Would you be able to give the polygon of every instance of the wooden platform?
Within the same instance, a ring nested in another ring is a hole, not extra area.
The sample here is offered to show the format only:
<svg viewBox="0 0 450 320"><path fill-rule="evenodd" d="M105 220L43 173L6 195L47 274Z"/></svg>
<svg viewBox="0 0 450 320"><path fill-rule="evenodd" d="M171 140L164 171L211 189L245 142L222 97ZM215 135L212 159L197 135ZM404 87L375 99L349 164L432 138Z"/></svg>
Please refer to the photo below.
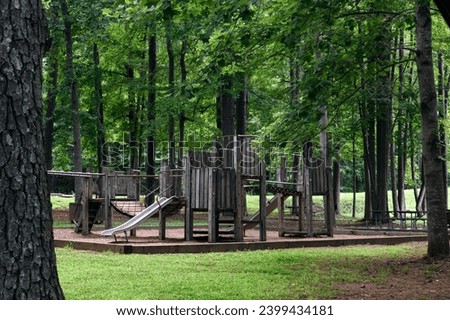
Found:
<svg viewBox="0 0 450 320"><path fill-rule="evenodd" d="M79 236L77 239L69 239L62 234L63 231L55 229L55 247L64 247L68 246L78 250L86 250L100 252L109 251L124 254L161 254L194 253L225 252L257 250L290 249L326 247L333 247L357 245L394 245L408 242L427 241L427 237L424 233L416 234L378 233L366 234L353 232L353 234L338 234L333 238L280 238L274 235L278 233L269 233L267 241L262 241L252 240L256 237L246 237L248 240L241 242L230 242L208 243L206 237L195 238L194 241L184 241L183 239L170 237L170 230L168 230L168 237L166 241L158 241L156 234L150 237L147 236L129 237L129 243L121 242L114 243L113 239L101 237L94 233L87 238ZM142 230L138 231L139 235Z"/></svg>

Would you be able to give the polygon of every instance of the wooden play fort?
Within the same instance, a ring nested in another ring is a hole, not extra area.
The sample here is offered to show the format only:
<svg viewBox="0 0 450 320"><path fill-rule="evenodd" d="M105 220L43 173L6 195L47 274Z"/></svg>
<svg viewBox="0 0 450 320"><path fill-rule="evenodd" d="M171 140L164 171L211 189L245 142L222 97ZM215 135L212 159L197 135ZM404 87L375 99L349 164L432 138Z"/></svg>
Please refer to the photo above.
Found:
<svg viewBox="0 0 450 320"><path fill-rule="evenodd" d="M272 229L274 220L280 237L289 236L333 236L334 218L332 200L330 169L319 159L313 159L306 148L301 154L290 157L293 163L288 167L287 157L279 157L276 170L268 170L262 154L254 145L255 136L231 136L218 138L207 151L190 151L186 154L182 168L173 168L165 161L161 162L158 176L142 175L138 172L118 173L104 169L104 173L86 173L48 172L54 176L67 175L75 177L81 190L80 196L71 207L71 216L76 225L75 231L85 235L89 234L94 223L104 223L105 229L101 235L112 236L122 233L136 235L136 229L145 221L152 217L159 217L159 239L166 239L167 217L184 209L184 237L186 241L207 237L209 242L230 241L244 241L246 230L258 228L260 241L266 241L269 215ZM259 207L255 212L249 212L247 205L247 197L249 193L257 195ZM129 220L113 228L112 211L125 215ZM151 185L142 181L147 179L159 180L159 187L152 190L143 190L143 185ZM207 225L195 222L201 212L207 215ZM145 206L143 201L153 195L157 195L153 203ZM316 202L322 202L323 206L317 207L313 206L313 196ZM273 218L276 210L278 219Z"/></svg>

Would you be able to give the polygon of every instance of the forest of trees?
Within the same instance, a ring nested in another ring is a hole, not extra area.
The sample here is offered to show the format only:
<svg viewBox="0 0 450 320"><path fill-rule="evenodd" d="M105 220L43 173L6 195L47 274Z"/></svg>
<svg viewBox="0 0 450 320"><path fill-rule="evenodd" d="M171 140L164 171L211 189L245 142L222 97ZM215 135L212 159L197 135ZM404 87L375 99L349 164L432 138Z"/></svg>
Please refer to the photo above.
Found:
<svg viewBox="0 0 450 320"><path fill-rule="evenodd" d="M327 146L327 166L333 166L334 184L338 191L365 191L366 217L375 212L393 211L394 215L405 208L405 189L414 188L418 211L428 210L429 254L435 256L449 255L448 233L444 214L448 207L446 190L448 185L447 153L448 109L450 75L448 62L449 30L435 8L429 6L430 1L312 0L101 0L93 2L84 0L13 1L0 12L0 94L0 107L3 113L0 123L0 241L2 249L0 253L0 299L60 299L64 297L58 282L53 244L51 211L45 169L82 171L90 167L100 171L104 165L120 170L135 169L152 174L161 158L169 159L172 166L181 166L182 151L220 135L249 134L260 136L279 152L298 152L306 141ZM392 192L392 203L388 202L387 192Z"/></svg>
<svg viewBox="0 0 450 320"><path fill-rule="evenodd" d="M415 5L409 1L387 1L205 0L186 1L168 0L101 0L94 3L82 0L45 0L53 47L45 59L45 107L46 161L48 169L81 171L90 165L99 171L104 164L120 170L137 169L153 174L158 159L168 158L173 166L180 165L183 148L207 141L218 135L247 134L262 136L281 152L298 152L306 141L321 143L320 132L327 130L331 164L334 169L334 186L341 191L366 191L366 218L374 211L405 210L405 189L414 189L418 210L426 209L423 175L418 76L415 52L416 48ZM442 159L446 158L447 111L450 76L448 63L449 31L436 9L432 9L433 23L433 56L436 77ZM388 204L388 192L392 192L392 202ZM442 179L447 184L447 174Z"/></svg>

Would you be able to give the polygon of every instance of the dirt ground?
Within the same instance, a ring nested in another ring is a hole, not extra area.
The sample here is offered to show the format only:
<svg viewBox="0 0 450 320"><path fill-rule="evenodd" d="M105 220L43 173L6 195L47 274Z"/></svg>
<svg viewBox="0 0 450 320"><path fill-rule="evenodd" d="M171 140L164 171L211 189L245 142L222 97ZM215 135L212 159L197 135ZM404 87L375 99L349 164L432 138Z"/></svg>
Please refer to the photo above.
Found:
<svg viewBox="0 0 450 320"><path fill-rule="evenodd" d="M341 285L337 288L340 293L334 299L351 300L410 300L421 299L444 300L450 300L450 259L434 261L424 257L418 258L381 262L377 265L372 263L369 272L376 274L378 270L389 269L388 281L384 284L379 284L371 282L365 282L345 284ZM74 233L56 229L55 232L55 238L74 237L78 239L83 237ZM67 212L59 211L53 214L54 220L60 220L67 221ZM409 243L419 249L426 246L425 242ZM95 231L87 238L96 238L100 239L100 236ZM153 237L157 235L155 229ZM175 216L170 219L178 219Z"/></svg>
<svg viewBox="0 0 450 320"><path fill-rule="evenodd" d="M377 265L372 265L369 271L375 274L377 270L388 269L390 273L388 280L385 284L378 284L371 282L350 283L341 285L338 288L340 293L335 299L350 300L415 300L419 299L444 300L450 299L450 259L434 261L425 257L419 258L382 262ZM419 247L424 247L427 243L412 243L410 244Z"/></svg>

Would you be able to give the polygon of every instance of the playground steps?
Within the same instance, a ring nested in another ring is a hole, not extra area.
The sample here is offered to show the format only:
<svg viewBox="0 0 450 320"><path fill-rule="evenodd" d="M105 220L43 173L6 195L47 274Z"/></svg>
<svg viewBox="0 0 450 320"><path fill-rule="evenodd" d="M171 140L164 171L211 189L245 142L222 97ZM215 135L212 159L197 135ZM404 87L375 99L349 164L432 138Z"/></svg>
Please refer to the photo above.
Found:
<svg viewBox="0 0 450 320"><path fill-rule="evenodd" d="M89 232L91 231L94 223L102 223L96 220L97 216L99 210L102 205L102 201L95 201L95 199L93 199L88 201L88 211L89 215L88 222L88 228ZM76 226L75 228L75 232L77 233L81 233L82 231L82 215L80 214L77 220L78 221L74 221ZM80 212L81 214L81 209Z"/></svg>

